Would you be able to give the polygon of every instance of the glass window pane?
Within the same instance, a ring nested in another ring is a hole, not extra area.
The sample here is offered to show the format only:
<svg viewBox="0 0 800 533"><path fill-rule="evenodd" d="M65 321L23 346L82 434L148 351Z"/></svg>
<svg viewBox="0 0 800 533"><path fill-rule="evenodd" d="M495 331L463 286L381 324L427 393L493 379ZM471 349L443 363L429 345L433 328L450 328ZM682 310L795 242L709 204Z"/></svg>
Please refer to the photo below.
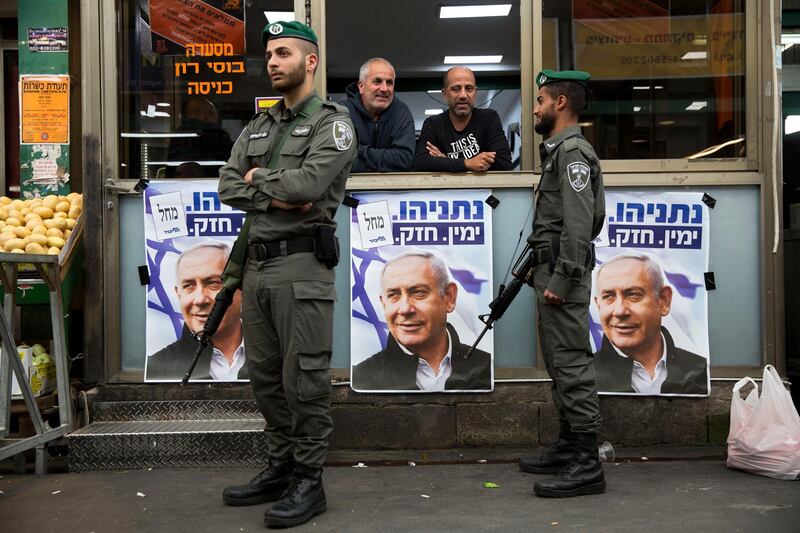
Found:
<svg viewBox="0 0 800 533"><path fill-rule="evenodd" d="M797 246L800 241L800 233L796 233L800 226L800 161L796 156L800 147L800 15L800 11L794 11L791 17L784 10L782 37L782 93L781 98L784 124L782 153L783 157L783 227L787 229L791 228L796 231L793 236L787 233L784 237L788 246ZM788 244L790 240L794 243Z"/></svg>
<svg viewBox="0 0 800 533"><path fill-rule="evenodd" d="M413 117L417 137L426 118L449 109L442 94L443 76L448 69L459 64L469 67L475 73L478 89L474 102L476 108L490 108L498 112L503 130L510 143L514 168L519 168L521 102L520 97L520 29L519 0L487 0L479 3L498 7L504 5L499 15L487 17L472 17L440 18L440 4L426 0L409 0L402 2L375 2L368 0L327 0L326 6L327 62L327 86L330 99L339 102L346 98L346 88L358 81L360 65L370 58L383 57L393 64L396 73L395 96L408 105ZM445 64L445 56L500 56L499 62L477 63L475 59L455 59L455 63Z"/></svg>
<svg viewBox="0 0 800 533"><path fill-rule="evenodd" d="M121 3L119 43L120 80L119 111L121 178L217 177L220 166L228 159L233 142L255 113L257 102L269 103L275 95L265 74L264 50L259 38L269 16L278 19L293 16L293 0L252 0L248 1L210 0L187 3L176 0L126 0Z"/></svg>
<svg viewBox="0 0 800 533"><path fill-rule="evenodd" d="M584 132L602 159L741 158L746 154L745 123L745 0L652 0L558 1L544 0L543 5L542 51L544 67L557 70L576 69L592 73L592 102L582 117Z"/></svg>

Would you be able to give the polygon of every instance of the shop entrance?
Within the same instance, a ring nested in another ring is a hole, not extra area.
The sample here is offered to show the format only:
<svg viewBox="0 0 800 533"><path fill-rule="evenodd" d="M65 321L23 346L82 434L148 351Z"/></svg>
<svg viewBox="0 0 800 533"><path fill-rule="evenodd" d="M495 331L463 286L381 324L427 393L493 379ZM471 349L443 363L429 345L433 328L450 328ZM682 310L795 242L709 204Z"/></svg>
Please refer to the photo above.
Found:
<svg viewBox="0 0 800 533"><path fill-rule="evenodd" d="M3 179L1 183L3 194L16 196L19 192L19 116L18 93L17 89L19 76L18 55L15 42L3 41L2 48L2 92L3 126L0 136L2 143L2 163L4 168Z"/></svg>

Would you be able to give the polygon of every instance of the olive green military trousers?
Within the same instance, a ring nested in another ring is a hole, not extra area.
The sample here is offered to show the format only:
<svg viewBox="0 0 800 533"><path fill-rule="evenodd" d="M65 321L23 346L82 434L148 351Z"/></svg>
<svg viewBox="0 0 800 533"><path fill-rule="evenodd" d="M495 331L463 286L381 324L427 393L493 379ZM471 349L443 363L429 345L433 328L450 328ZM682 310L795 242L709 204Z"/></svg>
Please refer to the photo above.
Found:
<svg viewBox="0 0 800 533"><path fill-rule="evenodd" d="M561 295L566 301L559 305L546 304L544 298L544 291L550 279L550 274L547 263L535 267L534 279L539 327L538 339L547 371L552 380L552 396L561 421L567 422L573 433L598 433L601 421L596 383L594 360L589 341L589 306L591 279L591 270L587 269L580 283L574 283L568 295Z"/></svg>
<svg viewBox="0 0 800 533"><path fill-rule="evenodd" d="M332 346L333 310L335 297L334 271L319 263L312 253L299 253L260 261L248 260L242 286L242 319L246 358L251 384L258 406L266 421L266 431L270 456L279 459L293 458L299 464L315 468L323 466L328 448L328 438L333 426L330 414L330 361Z"/></svg>

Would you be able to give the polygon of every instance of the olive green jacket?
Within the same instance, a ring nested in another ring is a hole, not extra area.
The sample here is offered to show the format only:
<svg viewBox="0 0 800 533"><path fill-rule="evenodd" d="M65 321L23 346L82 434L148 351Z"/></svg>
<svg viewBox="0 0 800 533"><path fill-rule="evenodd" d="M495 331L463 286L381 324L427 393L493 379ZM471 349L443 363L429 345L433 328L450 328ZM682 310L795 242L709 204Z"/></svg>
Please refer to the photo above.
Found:
<svg viewBox="0 0 800 533"><path fill-rule="evenodd" d="M590 243L601 231L605 218L605 203L602 174L598 158L593 148L581 134L580 127L574 124L548 139L539 146L542 163L542 175L537 193L533 232L528 241L535 247L547 244L558 256L547 290L565 299L573 286L580 283L587 269L591 269L589 249Z"/></svg>
<svg viewBox="0 0 800 533"><path fill-rule="evenodd" d="M266 112L257 114L242 132L234 145L228 163L220 169L219 196L223 203L247 213L255 213L249 236L249 241L273 241L312 236L315 224L326 224L335 226L334 215L344 196L345 186L358 147L349 113L345 107L328 102L309 115L303 112L306 105L317 94L314 92L287 110L281 102ZM275 209L270 206L272 198L293 204L313 203L309 211ZM243 177L252 167L257 167L251 184L244 182ZM276 150L280 150L276 159L271 158ZM285 141L281 143L281 137L288 131Z"/></svg>

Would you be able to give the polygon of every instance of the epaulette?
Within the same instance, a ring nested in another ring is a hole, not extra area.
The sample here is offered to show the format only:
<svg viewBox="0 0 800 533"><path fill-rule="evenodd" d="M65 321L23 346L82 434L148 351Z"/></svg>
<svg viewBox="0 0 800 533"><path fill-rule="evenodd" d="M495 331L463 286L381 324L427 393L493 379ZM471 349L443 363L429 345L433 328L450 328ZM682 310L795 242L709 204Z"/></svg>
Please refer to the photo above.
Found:
<svg viewBox="0 0 800 533"><path fill-rule="evenodd" d="M579 147L579 145L577 137L570 137L562 143L565 151L569 152L570 151L577 150Z"/></svg>
<svg viewBox="0 0 800 533"><path fill-rule="evenodd" d="M349 114L349 111L347 107L336 103L331 101L324 101L322 105L326 108L334 111L340 113L345 113Z"/></svg>
<svg viewBox="0 0 800 533"><path fill-rule="evenodd" d="M252 124L256 119L262 115L265 115L267 112L267 110L261 110L263 111L259 111L252 116L248 123L248 124Z"/></svg>

